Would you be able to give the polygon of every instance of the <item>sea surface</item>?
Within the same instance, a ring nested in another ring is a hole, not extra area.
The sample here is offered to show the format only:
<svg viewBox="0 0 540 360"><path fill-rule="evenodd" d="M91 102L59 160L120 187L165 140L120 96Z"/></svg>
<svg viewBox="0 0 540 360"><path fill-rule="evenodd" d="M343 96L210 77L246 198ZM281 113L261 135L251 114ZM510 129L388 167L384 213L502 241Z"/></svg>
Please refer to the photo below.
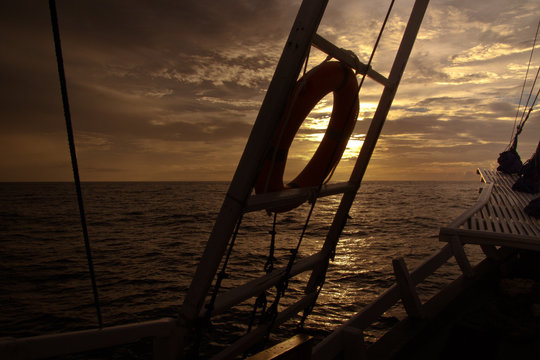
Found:
<svg viewBox="0 0 540 360"><path fill-rule="evenodd" d="M104 326L110 326L177 315L228 187L226 182L101 182L83 184L83 195L100 304ZM20 337L98 327L74 185L70 183L0 183L0 337ZM478 182L364 182L357 196L316 306L305 324L305 330L322 337L374 299L393 283L391 259L403 256L410 270L445 244L438 241L438 230L476 202L479 186ZM223 282L222 291L232 287L245 280L264 274L264 265L268 258L272 218L264 210L245 215L226 271L229 277ZM214 320L213 328L206 334L200 350L203 354L210 353L246 330L253 305L253 299ZM276 267L285 266L306 221L309 204L277 216L275 257ZM318 199L300 248L299 259L320 250L340 198L334 196ZM460 272L453 261L419 287L421 299L426 299ZM402 308L397 306L384 315L366 336L367 341L375 339L380 331L404 315ZM281 304L286 304L301 295L304 276L291 281ZM135 347L121 350L111 358L147 357L150 350ZM297 318L272 338L286 337L297 325ZM475 248L467 249L473 260L480 260L479 252ZM94 358L106 358L110 356L97 353ZM270 305L273 294L269 291L268 300Z"/></svg>

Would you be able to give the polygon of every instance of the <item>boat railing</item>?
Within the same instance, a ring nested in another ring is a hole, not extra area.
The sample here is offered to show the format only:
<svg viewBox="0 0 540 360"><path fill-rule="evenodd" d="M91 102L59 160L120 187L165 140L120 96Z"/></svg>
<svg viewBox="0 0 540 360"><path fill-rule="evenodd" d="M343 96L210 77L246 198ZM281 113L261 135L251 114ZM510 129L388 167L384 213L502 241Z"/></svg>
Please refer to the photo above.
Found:
<svg viewBox="0 0 540 360"><path fill-rule="evenodd" d="M176 358L177 337L177 330L176 319L170 318L162 318L162 319L88 330L75 331L63 333L43 335L18 339L14 338L0 338L0 359L39 359L81 353L134 343L145 338L153 338L153 360L171 360Z"/></svg>
<svg viewBox="0 0 540 360"><path fill-rule="evenodd" d="M153 338L153 359L158 360L172 359L176 357L178 334L177 321L171 317L162 319L103 328L37 336L19 339L7 338L0 340L0 354L7 359L35 359L79 353L133 343L145 338ZM363 331L376 321L401 299L408 316L415 318L429 317L434 312L429 301L422 305L416 291L416 286L421 283L455 255L451 244L447 244L415 269L409 273L402 257L393 261L396 284L389 288L373 302L314 347L312 359L328 359L335 358L342 354L359 354L367 352L363 341ZM265 326L260 326L220 353L218 358L229 358L235 356L239 350L247 348L269 330ZM215 312L220 313L248 297L252 296L251 291L246 292L248 288L252 290L258 287L249 285L235 288L222 298L223 303L216 303ZM277 326L304 308L314 300L315 294L311 292L278 314L273 324L266 326ZM464 275L452 284L455 289L446 290L443 302L449 303L460 290L460 286L469 275ZM315 255L298 264L292 272L296 275L307 270L317 263L319 258ZM277 270L258 285L266 288L273 285L282 270ZM477 274L480 264L474 269Z"/></svg>
<svg viewBox="0 0 540 360"><path fill-rule="evenodd" d="M373 302L314 347L312 358L317 360L334 358L342 355L346 358L360 354L366 354L363 358L381 358L381 354L398 350L392 340L382 341L386 334L374 345L367 348L363 341L363 332L382 315L401 300L409 318L416 319L416 325L431 320L477 278L486 273L497 261L505 258L517 249L538 251L540 247L540 221L526 214L522 208L537 195L512 191L512 184L517 180L517 175L502 174L494 170L478 169L484 183L479 197L475 205L440 230L439 240L448 243L409 274L403 258L395 259L393 264L396 283ZM415 287L449 260L453 256L463 274L422 305ZM479 245L486 257L475 266L471 265L464 250L464 244ZM400 334L401 342L409 335L412 339L414 326L410 326ZM417 332L422 326L417 326Z"/></svg>
<svg viewBox="0 0 540 360"><path fill-rule="evenodd" d="M449 261L452 256L456 256L451 244L447 244L411 272L408 271L403 258L393 259L393 266L396 283L388 289L373 302L338 328L331 334L313 348L312 359L320 360L325 359L333 359L340 356L347 358L354 356L361 359L374 358L379 358L380 352L397 351L399 348L389 349L385 342L380 341L369 347L364 342L364 331L401 300L409 319L415 319L419 323L433 318L446 306L457 297L460 292L477 277L486 272L490 267L489 259L485 259L475 266L472 273L464 273L423 304L419 299L416 287ZM413 332L408 328L408 336L414 336ZM402 342L404 337L402 333L400 339ZM364 354L362 358L357 355Z"/></svg>
<svg viewBox="0 0 540 360"><path fill-rule="evenodd" d="M286 268L277 269L265 275L255 279L221 294L217 299L212 309L212 315L217 315L222 313L236 305L255 296L259 295L266 290L268 290L277 285L286 273ZM320 252L295 262L288 274L288 279L310 270L321 264L326 260L326 256ZM200 320L206 318L208 309L204 307L199 315ZM310 295L305 296L309 297Z"/></svg>

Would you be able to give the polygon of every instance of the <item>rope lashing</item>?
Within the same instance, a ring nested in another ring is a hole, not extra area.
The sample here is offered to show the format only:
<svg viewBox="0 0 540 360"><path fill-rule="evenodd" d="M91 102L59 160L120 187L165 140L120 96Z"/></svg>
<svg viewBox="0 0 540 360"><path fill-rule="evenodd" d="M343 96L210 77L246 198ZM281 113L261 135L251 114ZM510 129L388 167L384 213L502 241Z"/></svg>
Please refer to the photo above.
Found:
<svg viewBox="0 0 540 360"><path fill-rule="evenodd" d="M276 292L274 300L271 305L267 308L267 292L262 292L256 300L252 312L251 320L248 326L248 333L252 327L257 311L262 308L263 318L262 322L266 324L268 330L266 336L267 341L271 331L277 318L280 299L284 296L288 287L292 269L299 252L300 247L307 231L308 226L316 204L318 196L326 179L321 179L314 196L305 222L297 244L295 248L291 250L291 254L284 272L276 285ZM206 315L210 318L215 299L222 280L226 276L225 269L241 222L237 222L237 227L232 240L229 246L229 250L225 259L222 270L218 275L210 303L207 307ZM274 213L274 222L272 231L270 233L271 237L270 253L264 268L267 273L272 272L273 268L274 256L276 218ZM369 60L367 67L369 69L385 26L394 3L394 0L392 0ZM273 164L277 156L277 148L270 148L266 156L272 159ZM322 273L317 282L317 296L321 290L325 276ZM309 55L309 50L306 54L304 66L304 73L306 72ZM304 314L301 324L302 325L306 317L311 311L313 303ZM288 113L284 114L285 125L290 118L290 109ZM353 102L349 112L352 112L355 107L355 102ZM267 178L264 188L267 189L269 179ZM278 139L281 139L283 131L278 135ZM364 82L366 75L365 73L362 79L362 83ZM334 169L330 169L332 174Z"/></svg>
<svg viewBox="0 0 540 360"><path fill-rule="evenodd" d="M225 259L223 263L221 271L218 273L215 285L209 303L205 306L207 310L205 322L209 325L212 312L214 308L215 303L218 294L221 287L222 281L228 277L226 270L231 255L236 241L243 218L241 215L237 223L228 248Z"/></svg>
<svg viewBox="0 0 540 360"><path fill-rule="evenodd" d="M80 181L75 145L70 112L65 74L64 70L59 28L55 0L49 0L49 5L55 48L63 105L65 121L71 157L72 168L77 195L79 211L85 246L88 265L92 286L99 328L103 327L100 305L93 264L90 243L88 233Z"/></svg>
<svg viewBox="0 0 540 360"><path fill-rule="evenodd" d="M291 249L291 254L287 266L276 287L276 293L275 298L265 315L266 319L269 323L268 329L266 334L265 341L268 341L271 331L274 326L278 313L278 308L281 297L284 296L288 287L291 271L299 251L299 249L303 240L316 204L316 198L312 203L303 227L302 232L297 243L296 248ZM319 192L322 187L323 182L319 186Z"/></svg>
<svg viewBox="0 0 540 360"><path fill-rule="evenodd" d="M260 321L264 321L266 316L267 302L267 291L263 290L259 295L254 303L252 312L248 326L247 332L249 333L251 330L256 318L258 309L261 309ZM269 253L267 257L267 260L264 266L264 271L268 274L272 272L274 268L274 262L276 259L274 255L275 249L276 226L277 220L277 213L274 213L273 220L272 229L269 233L271 237L269 249Z"/></svg>
<svg viewBox="0 0 540 360"><path fill-rule="evenodd" d="M268 310L271 324L268 329L267 339L277 316L277 310L280 299L285 293L287 288L291 270L298 253L301 244L305 234L316 203L317 196L315 196L314 200L311 204L310 209L301 233L299 240L295 249L291 250L291 255L284 274L276 287L276 296L273 303ZM374 56L395 1L396 0L392 0L389 7L379 33L367 65L368 70L371 65ZM322 187L325 182L324 178L319 185L317 190L317 194L321 192ZM367 72L363 76L360 84L357 91L359 92L366 77ZM350 111L353 111L354 107L354 103L352 103ZM320 286L325 281L322 279ZM319 292L321 287L319 287L318 293Z"/></svg>
<svg viewBox="0 0 540 360"><path fill-rule="evenodd" d="M358 105L360 110L360 97L359 95L368 72L371 67L372 62L390 15L395 2L395 0L391 0L391 1L382 24L368 61L366 65L366 70L362 77L359 85L358 86ZM324 284L326 276L327 265L317 281L316 285L317 287L316 294L311 305L304 310L304 313L298 327L302 327L307 317L312 311ZM321 183L317 190L317 195L322 190L322 185L328 182L334 173L335 167L331 171L329 177ZM308 222L316 202L317 196L315 196L315 200L313 201L307 221ZM346 223L346 218L340 225L340 234ZM331 250L329 255L334 258L335 248ZM307 227L307 222L302 233L301 239L302 238ZM354 108L354 104L351 104L350 112L352 112ZM299 251L297 247L296 252ZM294 256L296 256L295 252Z"/></svg>
<svg viewBox="0 0 540 360"><path fill-rule="evenodd" d="M267 258L267 260L264 266L264 269L267 274L273 271L274 266L274 262L276 259L274 255L275 249L276 226L277 220L277 213L274 213L272 229L269 233L271 236L271 238L269 250L269 254Z"/></svg>

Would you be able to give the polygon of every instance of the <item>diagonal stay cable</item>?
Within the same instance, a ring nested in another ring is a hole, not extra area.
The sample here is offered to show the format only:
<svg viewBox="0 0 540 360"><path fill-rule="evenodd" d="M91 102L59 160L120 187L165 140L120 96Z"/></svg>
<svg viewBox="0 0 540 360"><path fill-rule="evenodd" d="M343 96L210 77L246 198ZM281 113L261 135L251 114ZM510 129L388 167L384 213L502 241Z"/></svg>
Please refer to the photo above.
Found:
<svg viewBox="0 0 540 360"><path fill-rule="evenodd" d="M540 27L540 19L537 26L537 27L535 36L533 42L525 76L521 91L520 97L517 110L515 115L514 124L511 136L511 140L508 148L513 147L517 147L517 136L520 134L515 134L516 131L519 131L519 125L517 121L520 110L522 103L525 88L528 77L529 72L537 39L538 34ZM524 111L522 116L520 120L520 124L522 123L523 117L526 111L526 105L524 105ZM531 93L533 90L531 87Z"/></svg>
<svg viewBox="0 0 540 360"><path fill-rule="evenodd" d="M318 196L324 184L326 179L322 179L318 186L314 196L303 227L297 244L295 249L291 250L292 254L285 273L282 278L285 283L285 289L287 288L288 276L293 263L297 255L303 239L307 230L311 217L316 204ZM368 67L370 66L379 43L393 6L395 1L396 0L392 0L390 4L373 49L370 58L368 62ZM362 86L367 73L363 77L361 82L358 86L358 93ZM355 101L352 101L351 107L349 111L349 116L353 110ZM334 149L332 156L329 158L332 159L337 149ZM327 165L329 168L330 164Z"/></svg>
<svg viewBox="0 0 540 360"><path fill-rule="evenodd" d="M388 21L390 14L396 0L392 0L387 11L385 18L383 21L382 25L375 43L373 48L369 59L367 64L366 65L366 69L370 70L369 69L370 67L376 51L377 49L386 25ZM358 93L361 90L366 77L368 72L367 70L363 75L361 79L361 81L358 88Z"/></svg>
<svg viewBox="0 0 540 360"><path fill-rule="evenodd" d="M536 94L536 95L533 100L529 109L522 123L523 126L526 121L527 121L529 117L531 112L532 112L538 98L540 94L540 86ZM522 130L522 126L519 128L519 132L523 131ZM539 66L539 70L540 72L540 68Z"/></svg>
<svg viewBox="0 0 540 360"><path fill-rule="evenodd" d="M362 77L358 86L357 92L358 102L358 112L361 108L360 96L359 95L364 83L372 63L375 54L387 23L395 2L395 0L391 0L391 2L389 6L377 38L374 45L368 61L366 65L366 70ZM333 175L335 170L335 168L331 170L330 174L324 183L328 183ZM349 116L351 114L354 108L354 101L351 105L349 112Z"/></svg>
<svg viewBox="0 0 540 360"><path fill-rule="evenodd" d="M520 123L518 124L518 128L522 128L524 124L525 113L527 112L527 107L529 106L529 102L531 99L533 92L534 94L534 89L536 85L540 71L540 66L539 66L536 73L535 77L531 86L531 89L529 93L527 101L524 107L524 111L521 117Z"/></svg>
<svg viewBox="0 0 540 360"><path fill-rule="evenodd" d="M290 272L298 254L299 250L306 233L308 227L320 192L327 179L323 178L319 184L315 192L299 238L295 249L291 249L291 255L284 273L281 278L277 286L276 292L276 296L272 304L268 309L270 318L266 337L266 341L268 339L277 317L277 308L281 298L287 289ZM384 20L374 46L367 65L368 69L371 64L375 53L394 4L395 0L392 0L390 4ZM335 169L330 169L331 160L334 156L337 149L334 149L330 161L327 166L331 177ZM362 78L357 91L359 93L366 77L367 71ZM349 116L350 116L355 106L355 101L353 101L349 110ZM322 283L317 292L318 293L322 287Z"/></svg>
<svg viewBox="0 0 540 360"><path fill-rule="evenodd" d="M377 38L372 50L370 57L366 66L366 70L370 68L372 62L390 15L394 4L396 0L391 0L390 4L387 11ZM318 283L316 291L316 295L310 307L305 310L300 323L302 327L306 318L312 310L325 282L326 268L317 281ZM328 182L332 176L335 170L335 168L331 170L328 178L323 180L319 185L307 218L301 237L300 242L303 237L316 201L324 183ZM359 94L361 90L368 72L367 70L363 75L358 86L357 94L358 104L358 112L360 109L360 98ZM355 109L355 100L351 104L349 111L349 117ZM342 228L346 225L342 222L341 226ZM334 149L335 154L336 149Z"/></svg>
<svg viewBox="0 0 540 360"><path fill-rule="evenodd" d="M55 0L49 0L49 6L57 61L60 83L66 127L71 157L72 166L78 201L81 223L84 239L89 270L92 286L99 328L103 328L98 292L95 277L89 238L88 234L85 214L82 194L73 132L69 105L66 81L64 69L57 14Z"/></svg>

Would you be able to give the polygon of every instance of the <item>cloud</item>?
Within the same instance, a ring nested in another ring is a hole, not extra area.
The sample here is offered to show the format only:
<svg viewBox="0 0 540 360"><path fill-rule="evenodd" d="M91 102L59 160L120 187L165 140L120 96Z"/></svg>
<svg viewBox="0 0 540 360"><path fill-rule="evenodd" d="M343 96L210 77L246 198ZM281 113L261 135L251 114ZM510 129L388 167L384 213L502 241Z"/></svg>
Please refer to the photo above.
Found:
<svg viewBox="0 0 540 360"><path fill-rule="evenodd" d="M451 58L455 65L459 65L468 63L472 62L485 61L496 59L502 56L510 56L514 54L523 52L523 49L515 48L512 45L503 43L495 43L493 44L488 44L478 45L470 49L464 54L459 54Z"/></svg>
<svg viewBox="0 0 540 360"><path fill-rule="evenodd" d="M300 2L281 0L241 0L218 2L208 0L164 1L62 1L57 3L73 124L83 169L88 179L180 179L212 176L212 168L223 179L230 179L272 76ZM402 159L400 177L417 166L446 169L454 173L464 173L465 157L485 163L503 149L510 135L532 38L540 13L537 2L532 0L479 2L460 0L431 2L375 155L377 161L371 174L382 177ZM4 1L0 6L0 43L3 47L0 59L0 95L2 100L0 128L7 145L1 162L4 174L17 174L16 179L46 180L59 178L49 168L58 170L56 174L69 174L70 170L66 157L65 131L47 2L22 1ZM355 51L364 63L369 57L386 11L378 2L343 1L329 4L318 32L339 46ZM412 4L396 3L373 61L374 69L387 75ZM361 93L362 112L355 134L364 134L383 88L368 79ZM524 153L532 153L538 140L538 112L534 112L520 140ZM318 134L329 114L325 107L312 117L318 128L301 130L303 136ZM326 57L320 51L312 50L308 66L313 66ZM301 151L306 153L317 144L313 141L303 141ZM20 170L25 167L40 169L34 173Z"/></svg>

